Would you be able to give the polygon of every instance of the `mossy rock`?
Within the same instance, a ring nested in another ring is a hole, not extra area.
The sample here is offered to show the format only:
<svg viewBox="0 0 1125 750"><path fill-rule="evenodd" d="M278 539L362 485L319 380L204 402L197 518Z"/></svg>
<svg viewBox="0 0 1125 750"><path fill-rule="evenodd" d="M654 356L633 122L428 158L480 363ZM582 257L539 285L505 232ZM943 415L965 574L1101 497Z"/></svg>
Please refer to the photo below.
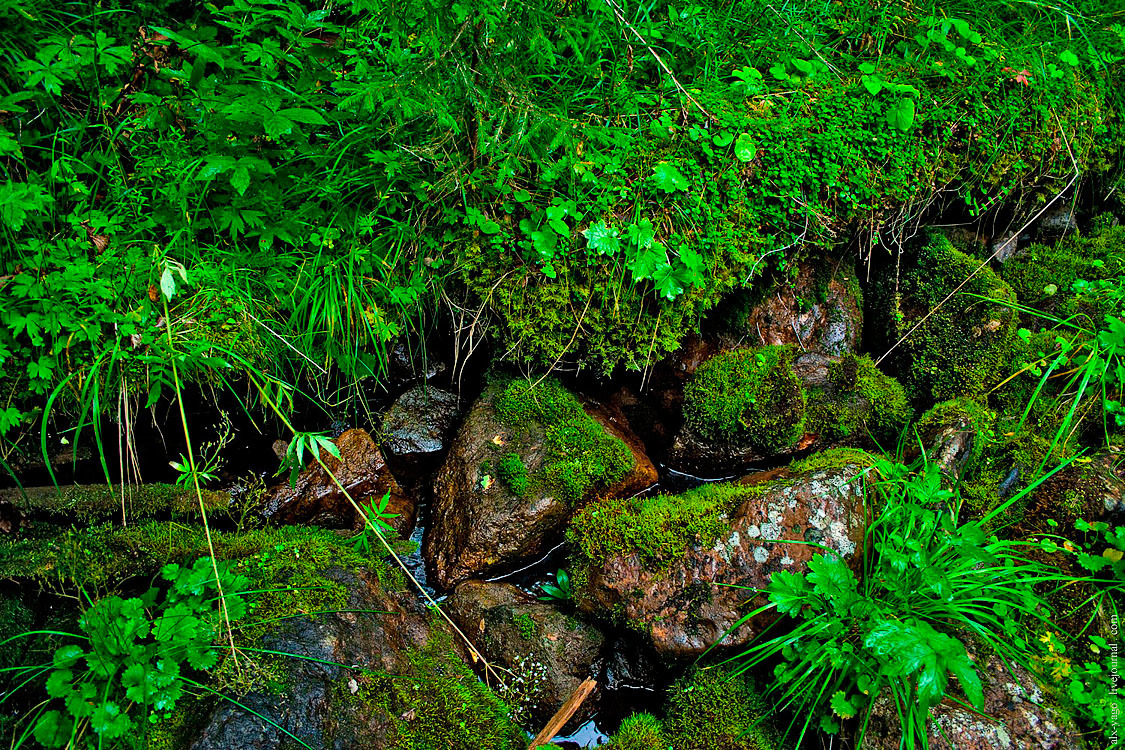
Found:
<svg viewBox="0 0 1125 750"><path fill-rule="evenodd" d="M777 453L792 445L804 434L806 398L804 386L791 367L798 350L792 346L768 346L735 350L716 355L700 366L684 390L684 424L704 439L719 443L746 443L763 454Z"/></svg>
<svg viewBox="0 0 1125 750"><path fill-rule="evenodd" d="M910 415L910 406L903 386L895 379L881 372L869 357L848 354L828 365L827 383L824 387L810 388L808 395L808 408L807 431L817 434L820 442L832 444L844 441L864 440L869 436L881 443L894 442Z"/></svg>
<svg viewBox="0 0 1125 750"><path fill-rule="evenodd" d="M770 712L769 707L749 679L730 668L716 667L692 670L671 687L663 727L670 746L676 750L780 750L781 741L769 723L763 720Z"/></svg>
<svg viewBox="0 0 1125 750"><path fill-rule="evenodd" d="M919 441L929 460L938 464L949 477L964 477L977 464L990 440L997 417L996 413L976 400L968 398L956 398L937 404L923 414L913 425L913 432L908 448L915 455Z"/></svg>
<svg viewBox="0 0 1125 750"><path fill-rule="evenodd" d="M637 438L627 431L623 415L617 422L599 404L585 404L553 377L534 380L495 374L464 420L443 466L436 476L432 521L423 542L423 554L433 573L429 580L444 589L487 572L509 570L546 553L562 536L568 519L581 504L602 495L632 494L654 483L658 474Z"/></svg>
<svg viewBox="0 0 1125 750"><path fill-rule="evenodd" d="M1012 289L991 268L955 249L947 237L934 233L913 250L897 287L894 271L888 268L877 287L877 310L882 317L889 342L900 342L892 355L901 378L914 402L933 403L961 396L980 396L1007 377L1019 318L1011 306L1017 301ZM958 292L945 300L964 281Z"/></svg>
<svg viewBox="0 0 1125 750"><path fill-rule="evenodd" d="M451 643L447 635L437 635L423 647L406 653L396 674L382 676L366 675L357 679L354 695L346 680L339 682L333 700L347 712L357 711L361 714L371 712L391 724L382 746L405 750L480 750L484 748L499 750L524 750L526 743L522 733L510 719L508 706L473 673L451 650Z"/></svg>

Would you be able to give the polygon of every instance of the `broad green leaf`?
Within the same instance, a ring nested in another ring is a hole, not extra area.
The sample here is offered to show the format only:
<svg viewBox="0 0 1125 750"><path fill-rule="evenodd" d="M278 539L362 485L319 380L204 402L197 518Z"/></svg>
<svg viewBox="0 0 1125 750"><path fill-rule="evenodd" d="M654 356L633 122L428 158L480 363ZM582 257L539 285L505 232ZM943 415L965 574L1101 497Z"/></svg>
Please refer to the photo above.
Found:
<svg viewBox="0 0 1125 750"><path fill-rule="evenodd" d="M231 186L238 192L240 196L244 196L250 184L250 174L246 165L242 164L238 164L231 173L230 182Z"/></svg>
<svg viewBox="0 0 1125 750"><path fill-rule="evenodd" d="M677 167L667 162L660 162L655 166L653 174L653 181L657 188L667 193L671 193L687 189L689 184L687 180Z"/></svg>
<svg viewBox="0 0 1125 750"><path fill-rule="evenodd" d="M171 301L176 291L176 285L171 271L166 267L162 273L160 279L160 288L166 300Z"/></svg>
<svg viewBox="0 0 1125 750"><path fill-rule="evenodd" d="M320 113L314 109L298 108L287 108L279 110L278 114L295 122L306 124L322 126L329 124Z"/></svg>
<svg viewBox="0 0 1125 750"><path fill-rule="evenodd" d="M784 571L779 571L772 574L768 588L770 602L776 605L777 610L783 614L797 617L800 613L807 600L810 590L804 576Z"/></svg>
<svg viewBox="0 0 1125 750"><path fill-rule="evenodd" d="M907 98L902 98L891 104L887 110L886 117L888 124L903 132L908 132L914 123L915 115L915 105L913 99Z"/></svg>
<svg viewBox="0 0 1125 750"><path fill-rule="evenodd" d="M583 233L587 240L588 247L602 256L611 256L616 254L620 248L619 234L617 230L607 226L602 220L591 225Z"/></svg>
<svg viewBox="0 0 1125 750"><path fill-rule="evenodd" d="M757 147L750 135L744 132L740 134L735 142L735 154L741 161L746 162L752 161L755 157L757 152Z"/></svg>
<svg viewBox="0 0 1125 750"><path fill-rule="evenodd" d="M870 95L877 95L884 87L883 81L879 78L872 76L864 75L861 80L863 85Z"/></svg>
<svg viewBox="0 0 1125 750"><path fill-rule="evenodd" d="M55 709L42 714L37 722L34 731L35 740L47 748L61 748L68 745L73 732L73 720Z"/></svg>
<svg viewBox="0 0 1125 750"><path fill-rule="evenodd" d="M684 292L684 286L679 273L675 267L667 262L662 262L654 269L653 278L658 295L670 301Z"/></svg>

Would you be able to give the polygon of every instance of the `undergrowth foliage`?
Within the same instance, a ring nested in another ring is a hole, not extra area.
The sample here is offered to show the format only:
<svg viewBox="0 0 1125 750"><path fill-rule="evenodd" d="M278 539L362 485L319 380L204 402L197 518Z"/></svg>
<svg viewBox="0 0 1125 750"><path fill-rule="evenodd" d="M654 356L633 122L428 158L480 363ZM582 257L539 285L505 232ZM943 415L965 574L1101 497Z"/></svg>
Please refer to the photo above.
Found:
<svg viewBox="0 0 1125 750"><path fill-rule="evenodd" d="M150 403L166 392L168 357L189 377L222 385L254 366L329 401L360 392L359 382L384 370L388 342L423 323L443 295L457 317L496 319L515 356L548 365L569 357L590 368L641 367L672 349L724 292L750 284L766 267L787 267L798 243L831 246L860 227L871 243L893 245L926 210L959 203L979 215L1006 201L1034 205L1077 165L1091 173L1107 170L1121 138L1114 118L1125 31L1107 3L996 5L985 17L965 3L697 4L637 4L620 0L446 3L433 0L350 0L324 6L295 0L238 0L209 4L48 2L23 0L0 6L0 286L0 429L11 448L54 392L53 407L101 413L126 398ZM167 317L159 301L170 279L181 287ZM168 325L177 333L177 355L160 342Z"/></svg>

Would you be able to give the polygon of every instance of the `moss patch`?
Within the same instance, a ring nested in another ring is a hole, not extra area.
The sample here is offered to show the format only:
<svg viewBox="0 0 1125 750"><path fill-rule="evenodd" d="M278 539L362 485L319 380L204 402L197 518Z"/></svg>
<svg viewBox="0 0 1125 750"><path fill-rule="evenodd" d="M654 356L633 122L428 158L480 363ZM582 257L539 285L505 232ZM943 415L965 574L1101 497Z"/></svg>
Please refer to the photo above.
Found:
<svg viewBox="0 0 1125 750"><path fill-rule="evenodd" d="M914 432L923 437L937 430L960 424L966 425L974 434L972 452L966 464L966 468L971 468L980 458L988 442L992 428L996 420L996 413L976 400L968 398L957 398L944 401L934 406L922 415L914 425Z"/></svg>
<svg viewBox="0 0 1125 750"><path fill-rule="evenodd" d="M609 743L603 747L607 750L665 750L669 749L669 743L663 732L662 722L650 713L636 713L623 720L619 728L612 736Z"/></svg>
<svg viewBox="0 0 1125 750"><path fill-rule="evenodd" d="M200 513L199 499L193 490L166 484L152 483L126 486L99 484L36 488L29 488L25 494L17 490L5 490L0 495L22 507L27 506L34 512L52 515L66 516L69 520L90 523L121 517L123 505L130 518L177 517L198 517ZM200 495L207 512L225 510L230 504L229 493L203 490Z"/></svg>
<svg viewBox="0 0 1125 750"><path fill-rule="evenodd" d="M768 346L757 348L736 350L717 355L701 365L684 389L684 420L690 428L708 440L727 443L745 441L763 452L776 452L794 444L804 433L806 397L802 383L793 372L792 363L797 351L793 346Z"/></svg>
<svg viewBox="0 0 1125 750"><path fill-rule="evenodd" d="M567 537L580 559L580 566L603 563L612 556L627 552L635 552L648 564L657 568L664 567L681 558L692 544L711 544L728 528L727 514L745 498L761 492L760 488L728 483L707 484L679 495L659 495L644 497L607 499L587 506L572 520Z"/></svg>
<svg viewBox="0 0 1125 750"><path fill-rule="evenodd" d="M526 493L529 482L528 471L517 453L507 453L497 464L497 473L500 479L514 496L522 496Z"/></svg>
<svg viewBox="0 0 1125 750"><path fill-rule="evenodd" d="M913 400L920 402L933 403L961 396L979 396L1005 377L1005 368L1012 356L1018 316L1009 306L1017 301L1012 289L993 271L979 261L956 250L946 237L935 233L919 246L901 275L901 282L896 290L894 273L888 273L878 292L889 340L897 341L910 332L898 347L895 362ZM957 294L943 302L952 291L968 279Z"/></svg>
<svg viewBox="0 0 1125 750"><path fill-rule="evenodd" d="M808 430L829 441L836 441L870 434L877 441L893 441L906 423L910 410L905 391L899 382L878 370L870 357L849 355L829 365L829 387L810 390L808 397Z"/></svg>
<svg viewBox="0 0 1125 750"><path fill-rule="evenodd" d="M508 706L474 675L472 671L451 651L451 640L445 632L436 629L425 648L407 653L401 673L392 677L367 675L361 678L359 691L353 696L345 681L337 687L335 699L340 702L362 701L371 703L392 722L394 741L387 746L402 750L478 750L485 748L500 750L521 750L527 746L520 732L510 720Z"/></svg>
<svg viewBox="0 0 1125 750"><path fill-rule="evenodd" d="M634 457L623 441L611 435L584 411L576 396L552 378L546 378L536 384L526 379L498 378L494 383L493 403L500 422L518 434L527 433L530 424L538 424L544 428L543 464L530 476L516 454L508 454L498 462L498 474L515 495L518 487L528 488L538 485L568 502L579 502L593 492L606 489L626 476L634 465ZM515 466L519 462L523 473Z"/></svg>
<svg viewBox="0 0 1125 750"><path fill-rule="evenodd" d="M670 690L664 729L670 745L677 750L714 750L719 747L728 750L773 750L780 747L779 739L769 725L761 721L770 711L747 678L734 674L730 669L715 668L693 670L675 683Z"/></svg>
<svg viewBox="0 0 1125 750"><path fill-rule="evenodd" d="M872 467L878 459L873 454L857 448L841 447L818 452L805 458L793 461L788 468L791 473L808 473L826 470L836 470L849 466Z"/></svg>

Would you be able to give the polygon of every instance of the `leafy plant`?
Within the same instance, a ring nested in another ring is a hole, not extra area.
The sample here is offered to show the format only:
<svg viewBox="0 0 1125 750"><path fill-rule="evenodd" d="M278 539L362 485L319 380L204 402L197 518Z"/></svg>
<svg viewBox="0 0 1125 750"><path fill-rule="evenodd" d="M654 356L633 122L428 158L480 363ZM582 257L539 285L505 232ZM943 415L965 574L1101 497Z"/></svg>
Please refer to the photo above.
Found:
<svg viewBox="0 0 1125 750"><path fill-rule="evenodd" d="M362 529L347 541L353 549L364 554L370 554L376 547L372 539L373 532L371 527L373 526L386 538L394 538L397 534L396 530L389 524L390 520L399 517L398 513L388 513L387 508L392 494L388 490L381 499L360 505L365 517L365 522Z"/></svg>
<svg viewBox="0 0 1125 750"><path fill-rule="evenodd" d="M338 459L341 455L339 450L329 437L321 433L303 432L295 432L287 446L285 456L278 470L278 474L282 474L288 471L288 480L291 487L295 487L297 477L306 464L306 453L314 460L319 461L321 450Z"/></svg>
<svg viewBox="0 0 1125 750"><path fill-rule="evenodd" d="M939 468L927 463L911 468L882 461L874 470L885 478L872 483L867 505L878 509L865 534L861 577L836 554L817 554L809 564L809 573L775 572L766 591L769 603L745 616L743 621L772 609L788 617L792 631L761 640L735 659L744 671L776 660L774 688L779 707L791 709L795 716L790 727L803 737L814 723L827 732L839 731L841 721L855 719L860 743L876 699L886 693L900 719L905 747L926 747L928 711L947 696L960 692L973 707L982 708L983 692L977 660L984 655L974 646L978 658L969 657L965 639L970 637L1007 663L1031 664L1034 629L1049 618L1042 592L1067 580L1060 572L1026 555L1030 543L1003 540L985 533L982 526L1004 511L1011 499L980 521L961 522L952 493L943 487ZM953 691L950 674L959 690Z"/></svg>
<svg viewBox="0 0 1125 750"><path fill-rule="evenodd" d="M563 569L559 569L555 575L556 584L544 583L539 587L544 594L538 598L544 601L571 601L574 594L568 573Z"/></svg>
<svg viewBox="0 0 1125 750"><path fill-rule="evenodd" d="M34 738L47 748L92 747L140 731L144 723L171 714L188 686L200 685L191 673L207 671L216 665L219 655L214 643L223 621L223 609L230 620L237 620L247 613L247 603L242 594L250 580L233 572L231 563L215 563L209 558L200 558L188 569L172 563L163 568L160 575L168 585L163 592L154 587L138 598L106 597L93 604L78 620L83 635L69 634L81 641L55 650L46 684L51 707L42 710L34 725ZM38 671L38 667L14 668L26 672Z"/></svg>

